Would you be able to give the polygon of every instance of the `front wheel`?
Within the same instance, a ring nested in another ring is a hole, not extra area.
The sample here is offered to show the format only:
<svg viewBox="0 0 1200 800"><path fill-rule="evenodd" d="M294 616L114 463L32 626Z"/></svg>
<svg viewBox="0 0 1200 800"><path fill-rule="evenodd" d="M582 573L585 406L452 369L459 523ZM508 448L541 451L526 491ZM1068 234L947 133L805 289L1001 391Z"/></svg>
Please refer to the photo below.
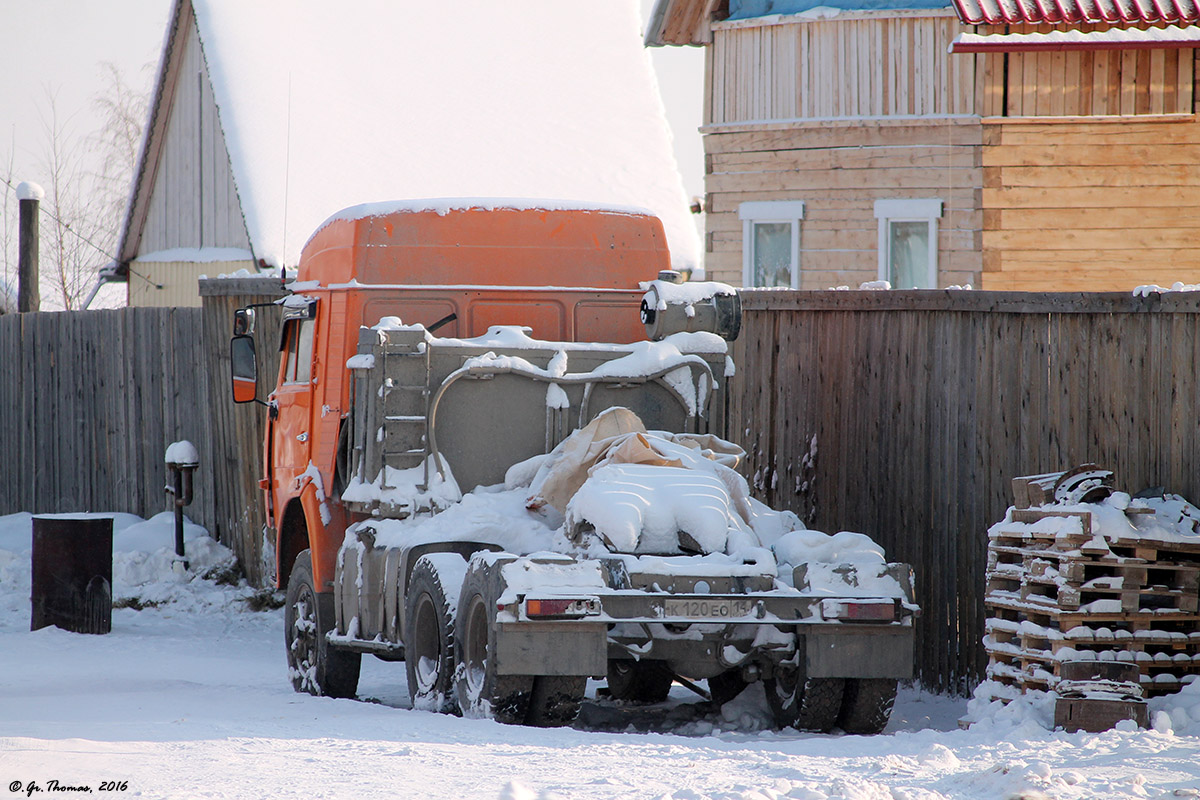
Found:
<svg viewBox="0 0 1200 800"><path fill-rule="evenodd" d="M332 593L316 593L312 573L311 550L303 550L296 558L288 581L285 604L285 642L289 675L294 689L298 692L341 698L352 698L356 694L362 655L329 647L326 636L333 629L334 605Z"/></svg>

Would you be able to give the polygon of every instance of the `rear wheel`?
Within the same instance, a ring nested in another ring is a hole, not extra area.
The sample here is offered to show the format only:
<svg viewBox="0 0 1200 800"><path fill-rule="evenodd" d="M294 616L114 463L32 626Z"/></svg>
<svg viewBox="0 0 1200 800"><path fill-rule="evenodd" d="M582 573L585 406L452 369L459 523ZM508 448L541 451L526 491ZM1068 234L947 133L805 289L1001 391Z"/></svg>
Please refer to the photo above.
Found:
<svg viewBox="0 0 1200 800"><path fill-rule="evenodd" d="M326 636L334 628L334 607L332 593L316 593L312 573L311 550L303 550L296 558L289 577L285 603L285 640L289 673L293 687L298 692L342 698L355 697L361 662L361 655L329 647Z"/></svg>
<svg viewBox="0 0 1200 800"><path fill-rule="evenodd" d="M405 661L409 692L414 708L448 713L457 710L454 694L454 610L449 601L445 587L448 583L456 587L461 584L464 562L457 554L438 554L419 558L410 577L405 602Z"/></svg>
<svg viewBox="0 0 1200 800"><path fill-rule="evenodd" d="M893 679L846 679L840 711L836 724L849 734L876 734L882 732L886 726L893 708L897 692L897 681Z"/></svg>
<svg viewBox="0 0 1200 800"><path fill-rule="evenodd" d="M535 679L531 676L498 675L496 671L495 619L497 611L496 601L500 595L498 581L489 581L489 570L483 564L475 564L469 568L463 582L456 618L455 654L457 663L455 685L457 703L464 716L489 717L506 724L522 724L527 719Z"/></svg>
<svg viewBox="0 0 1200 800"><path fill-rule="evenodd" d="M781 728L790 726L804 731L829 732L836 724L841 706L844 680L836 678L805 678L796 667L781 666L776 668L774 677L764 680L764 690L776 725Z"/></svg>
<svg viewBox="0 0 1200 800"><path fill-rule="evenodd" d="M538 676L534 680L526 722L530 725L542 727L556 727L570 724L577 717L586 689L587 678L583 676Z"/></svg>
<svg viewBox="0 0 1200 800"><path fill-rule="evenodd" d="M674 675L664 662L652 660L612 659L608 661L607 680L611 696L618 700L649 703L663 702L667 697L674 679Z"/></svg>

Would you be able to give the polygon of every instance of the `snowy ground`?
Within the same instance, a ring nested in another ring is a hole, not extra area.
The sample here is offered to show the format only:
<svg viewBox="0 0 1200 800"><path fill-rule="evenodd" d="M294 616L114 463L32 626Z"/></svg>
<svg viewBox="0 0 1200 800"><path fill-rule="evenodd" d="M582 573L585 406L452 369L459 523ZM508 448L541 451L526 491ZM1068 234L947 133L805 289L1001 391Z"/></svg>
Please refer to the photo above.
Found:
<svg viewBox="0 0 1200 800"><path fill-rule="evenodd" d="M723 715L694 714L687 691L677 686L653 733L609 730L642 726L646 715L595 703L584 724L568 730L527 729L409 710L402 666L364 658L359 702L308 697L291 692L283 659L281 611L249 611L250 590L170 573L170 518L119 518L114 571L115 595L160 603L140 610L115 609L112 634L92 637L50 628L29 632L29 517L0 517L0 796L83 797L83 792L52 791L52 784L91 788L90 794L180 798L400 797L475 798L670 798L906 800L937 798L1051 798L1200 797L1200 691L1153 707L1159 730L1067 735L1045 729L1045 709L972 707L981 721L962 731L956 721L968 711L966 701L904 691L887 735L867 737L764 732L753 695ZM221 566L224 554L196 529L190 529L189 547L199 572Z"/></svg>

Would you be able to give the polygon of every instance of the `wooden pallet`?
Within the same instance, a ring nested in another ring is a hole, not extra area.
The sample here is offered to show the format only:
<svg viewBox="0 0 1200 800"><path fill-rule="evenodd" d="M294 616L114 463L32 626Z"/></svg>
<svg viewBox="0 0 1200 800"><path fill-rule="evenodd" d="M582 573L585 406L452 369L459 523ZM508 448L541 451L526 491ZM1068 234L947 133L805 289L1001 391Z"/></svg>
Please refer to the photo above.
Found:
<svg viewBox="0 0 1200 800"><path fill-rule="evenodd" d="M1052 501L1052 488L1062 472L1027 478L1021 488L1013 481L1018 507L1010 511L1006 521L989 529L985 606L988 612L984 645L989 657L988 678L1018 690L1055 688L1061 663L1082 659L1125 662L1134 667L1147 697L1177 691L1186 680L1200 680L1200 542L1172 542L1127 538L1111 539L1094 534L1094 516L1084 509L1029 507ZM1126 510L1130 518L1153 511L1145 507ZM1065 528L1062 519L1076 520Z"/></svg>

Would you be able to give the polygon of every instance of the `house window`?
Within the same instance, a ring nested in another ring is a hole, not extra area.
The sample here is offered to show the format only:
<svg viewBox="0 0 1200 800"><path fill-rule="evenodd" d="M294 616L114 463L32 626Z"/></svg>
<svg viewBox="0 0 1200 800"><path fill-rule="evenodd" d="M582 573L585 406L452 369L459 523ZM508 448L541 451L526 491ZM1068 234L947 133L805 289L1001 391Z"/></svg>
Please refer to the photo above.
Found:
<svg viewBox="0 0 1200 800"><path fill-rule="evenodd" d="M942 201L938 199L890 199L875 201L874 214L878 221L878 279L888 281L895 289L936 288L938 284L937 268L938 221L942 213Z"/></svg>
<svg viewBox="0 0 1200 800"><path fill-rule="evenodd" d="M760 201L740 203L739 216L743 225L743 285L747 287L770 287L799 288L800 250L800 224L804 217L804 203L800 201Z"/></svg>

